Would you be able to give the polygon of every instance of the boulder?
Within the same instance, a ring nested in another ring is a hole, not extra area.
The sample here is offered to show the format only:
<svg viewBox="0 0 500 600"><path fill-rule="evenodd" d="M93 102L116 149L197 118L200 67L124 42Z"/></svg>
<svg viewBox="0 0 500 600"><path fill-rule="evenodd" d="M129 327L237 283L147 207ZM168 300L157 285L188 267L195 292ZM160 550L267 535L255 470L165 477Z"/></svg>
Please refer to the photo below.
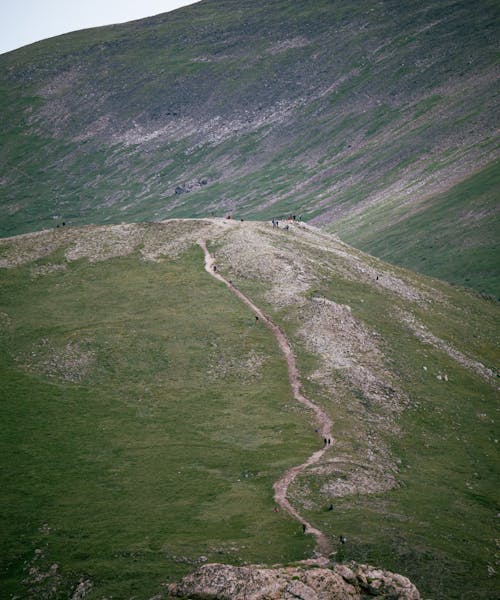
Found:
<svg viewBox="0 0 500 600"><path fill-rule="evenodd" d="M180 597L188 597L194 600L293 600L361 600L371 596L395 600L420 600L420 595L417 589L406 577L366 565L352 563L346 564L335 564L332 568L306 567L290 567L268 568L257 566L239 567L215 563L204 565L178 582L167 587L171 598Z"/></svg>

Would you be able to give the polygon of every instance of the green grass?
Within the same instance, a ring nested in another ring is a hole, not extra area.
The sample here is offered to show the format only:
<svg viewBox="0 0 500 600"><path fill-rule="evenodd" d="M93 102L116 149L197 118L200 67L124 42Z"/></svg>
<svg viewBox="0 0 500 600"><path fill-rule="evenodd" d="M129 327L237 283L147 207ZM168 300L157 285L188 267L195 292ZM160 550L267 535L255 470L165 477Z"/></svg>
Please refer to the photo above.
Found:
<svg viewBox="0 0 500 600"><path fill-rule="evenodd" d="M92 580L95 589L89 597L149 597L158 592L162 581L175 579L190 570L202 554L213 561L270 563L300 559L309 554L313 543L290 518L273 512L272 483L285 468L308 454L315 443L303 415L291 400L284 363L272 336L264 327L256 327L246 308L203 271L201 250L194 248L177 260L147 263L134 256L92 264L83 259L69 264L67 272L54 272L32 280L32 265L2 272L1 312L7 315L0 340L2 395L1 444L2 480L0 541L2 593L26 595L26 586L21 583L29 565L39 564L43 571L56 562L63 576L59 596L67 597L82 575ZM91 358L86 368L62 360L69 344L77 345L82 355ZM253 374L240 365L253 353L264 358L262 367ZM61 253L38 262L44 264L61 261ZM36 549L42 550L43 558L34 559Z"/></svg>

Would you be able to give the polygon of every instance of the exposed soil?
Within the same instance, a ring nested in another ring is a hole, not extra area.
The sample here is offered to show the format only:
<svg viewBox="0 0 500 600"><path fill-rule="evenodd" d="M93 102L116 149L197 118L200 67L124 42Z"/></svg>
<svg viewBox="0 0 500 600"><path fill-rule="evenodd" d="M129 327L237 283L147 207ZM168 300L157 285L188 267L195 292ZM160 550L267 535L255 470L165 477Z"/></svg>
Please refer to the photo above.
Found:
<svg viewBox="0 0 500 600"><path fill-rule="evenodd" d="M314 412L316 418L318 431L323 440L332 440L332 422L329 416L318 406L301 393L299 375L294 354L283 331L260 309L246 296L216 270L215 259L209 252L203 239L199 243L205 254L205 268L208 273L223 283L254 312L256 316L266 325L275 336L286 360L289 379L293 395L296 400ZM274 484L275 498L276 503L280 506L304 526L304 532L314 535L317 541L317 547L319 554L326 558L332 549L328 538L319 530L314 527L296 511L287 498L287 492L290 485L298 475L308 467L318 462L331 446L329 442L310 456L306 462L290 469Z"/></svg>

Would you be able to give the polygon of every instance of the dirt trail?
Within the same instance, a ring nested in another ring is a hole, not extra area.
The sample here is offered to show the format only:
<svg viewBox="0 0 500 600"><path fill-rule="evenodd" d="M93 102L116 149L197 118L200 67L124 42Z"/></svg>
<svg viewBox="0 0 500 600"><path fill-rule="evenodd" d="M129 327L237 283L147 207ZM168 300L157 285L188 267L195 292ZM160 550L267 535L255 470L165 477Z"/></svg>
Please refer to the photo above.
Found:
<svg viewBox="0 0 500 600"><path fill-rule="evenodd" d="M294 354L283 331L260 309L246 296L217 271L214 258L209 252L204 239L198 242L205 255L205 270L211 275L223 283L254 312L257 317L268 327L275 336L286 360L290 384L292 389L294 399L313 411L317 422L317 427L322 443L324 439L331 440L332 420L322 409L302 394L300 390L299 374ZM297 476L309 466L318 462L331 445L324 445L324 447L316 451L303 464L293 467L284 473L282 477L274 483L275 502L302 524L305 528L305 532L315 536L317 543L317 553L323 557L318 562L324 561L332 550L331 544L327 537L302 517L289 502L287 498L288 488Z"/></svg>

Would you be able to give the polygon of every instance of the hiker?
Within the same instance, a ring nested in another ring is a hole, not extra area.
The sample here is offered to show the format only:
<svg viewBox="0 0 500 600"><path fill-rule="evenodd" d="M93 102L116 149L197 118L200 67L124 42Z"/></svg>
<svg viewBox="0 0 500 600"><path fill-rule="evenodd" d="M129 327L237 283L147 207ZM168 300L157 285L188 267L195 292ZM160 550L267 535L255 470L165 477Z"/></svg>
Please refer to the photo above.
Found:
<svg viewBox="0 0 500 600"><path fill-rule="evenodd" d="M326 446L328 442L327 438L324 438L324 445Z"/></svg>
<svg viewBox="0 0 500 600"><path fill-rule="evenodd" d="M333 511L333 504L330 504L327 510L328 511Z"/></svg>
<svg viewBox="0 0 500 600"><path fill-rule="evenodd" d="M304 535L306 532L306 525L304 524L302 524L302 529Z"/></svg>
<svg viewBox="0 0 500 600"><path fill-rule="evenodd" d="M272 225L274 229L275 225L276 227L274 217L272 220Z"/></svg>
<svg viewBox="0 0 500 600"><path fill-rule="evenodd" d="M213 265L213 271L216 272L217 270L217 269L216 265Z"/></svg>
<svg viewBox="0 0 500 600"><path fill-rule="evenodd" d="M255 319L256 323L259 321L259 317L256 315L255 314Z"/></svg>
<svg viewBox="0 0 500 600"><path fill-rule="evenodd" d="M339 541L342 545L346 543L347 540L345 536L341 535L339 537Z"/></svg>
<svg viewBox="0 0 500 600"><path fill-rule="evenodd" d="M274 509L273 509L275 513L278 513L279 512L279 508L276 506L275 505Z"/></svg>

